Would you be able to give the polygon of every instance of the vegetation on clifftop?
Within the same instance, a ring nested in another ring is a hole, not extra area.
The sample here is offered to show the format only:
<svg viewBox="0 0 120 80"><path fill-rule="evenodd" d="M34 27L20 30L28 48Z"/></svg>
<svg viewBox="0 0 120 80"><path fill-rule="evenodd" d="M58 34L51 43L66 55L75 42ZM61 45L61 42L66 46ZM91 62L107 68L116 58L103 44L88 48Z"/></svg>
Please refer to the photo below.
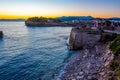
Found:
<svg viewBox="0 0 120 80"><path fill-rule="evenodd" d="M25 22L26 25L29 26L61 26L61 25L65 26L67 24L63 23L64 22L56 18L52 18L40 17L30 17L32 18L28 18Z"/></svg>
<svg viewBox="0 0 120 80"><path fill-rule="evenodd" d="M51 21L54 22L63 22L60 20L55 18L51 18L41 17L31 17L33 18L28 18L27 21L35 22L39 22L43 23Z"/></svg>
<svg viewBox="0 0 120 80"><path fill-rule="evenodd" d="M47 18L42 17L38 18L40 17L31 17L33 18L29 18L26 20L33 22L47 22Z"/></svg>
<svg viewBox="0 0 120 80"><path fill-rule="evenodd" d="M118 36L111 42L109 49L110 47L111 51L115 54L113 61L111 63L110 67L111 69L114 73L112 79L115 80L119 80L120 78L120 35L116 35Z"/></svg>
<svg viewBox="0 0 120 80"><path fill-rule="evenodd" d="M117 55L120 54L120 35L117 35L117 36L112 42L110 45L110 49L114 52L113 53Z"/></svg>

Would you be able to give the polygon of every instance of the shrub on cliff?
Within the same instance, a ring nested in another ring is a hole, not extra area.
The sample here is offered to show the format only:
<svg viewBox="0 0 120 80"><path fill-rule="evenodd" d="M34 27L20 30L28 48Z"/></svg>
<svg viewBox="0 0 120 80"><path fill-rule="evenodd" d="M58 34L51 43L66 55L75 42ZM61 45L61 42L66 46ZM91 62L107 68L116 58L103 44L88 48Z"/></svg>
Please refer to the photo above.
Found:
<svg viewBox="0 0 120 80"><path fill-rule="evenodd" d="M120 54L120 35L117 35L117 39L116 37L114 41L112 41L112 43L110 44L110 48L113 52L114 53L117 55Z"/></svg>
<svg viewBox="0 0 120 80"><path fill-rule="evenodd" d="M112 34L106 33L102 35L100 41L100 42L107 43L105 42L113 41L117 36L117 34Z"/></svg>
<svg viewBox="0 0 120 80"><path fill-rule="evenodd" d="M57 23L62 22L62 21L56 18L52 18L40 17L32 17L30 18L29 18L25 21L38 22L44 22L42 23L46 22L50 22L48 21L52 22L56 22Z"/></svg>
<svg viewBox="0 0 120 80"><path fill-rule="evenodd" d="M119 63L117 63L117 62L113 60L110 65L110 67L113 71L117 68L119 67Z"/></svg>
<svg viewBox="0 0 120 80"><path fill-rule="evenodd" d="M120 52L120 35L116 35L118 36L112 41L110 45L110 49L112 50L115 55L113 60L110 65L111 70L115 73L114 74L112 78L114 78L110 80L118 80L116 79L120 78L120 54L119 56Z"/></svg>
<svg viewBox="0 0 120 80"><path fill-rule="evenodd" d="M105 20L106 26L111 26L111 21L107 20L106 22Z"/></svg>
<svg viewBox="0 0 120 80"><path fill-rule="evenodd" d="M120 79L120 69L118 70L117 70L115 74L116 74L116 77L117 75Z"/></svg>
<svg viewBox="0 0 120 80"><path fill-rule="evenodd" d="M43 17L31 17L33 18L28 18L27 21L36 22L47 22L47 18Z"/></svg>
<svg viewBox="0 0 120 80"><path fill-rule="evenodd" d="M118 35L114 34L107 34L105 37L106 40L109 41L113 41L116 37Z"/></svg>

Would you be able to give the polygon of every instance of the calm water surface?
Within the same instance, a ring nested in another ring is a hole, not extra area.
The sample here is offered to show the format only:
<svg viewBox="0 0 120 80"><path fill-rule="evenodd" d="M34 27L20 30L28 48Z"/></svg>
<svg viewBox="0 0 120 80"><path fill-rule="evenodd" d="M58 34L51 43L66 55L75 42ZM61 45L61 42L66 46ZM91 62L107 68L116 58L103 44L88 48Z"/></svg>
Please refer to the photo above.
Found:
<svg viewBox="0 0 120 80"><path fill-rule="evenodd" d="M71 27L26 27L24 23L25 22L0 22L0 31L1 29L4 33L4 35L3 39L0 39L0 80L36 80L40 78L40 77L44 79L42 80L51 80L52 73L53 74L58 73L62 67L65 63L65 60L69 57L71 53L67 48L66 44L66 40L68 39L71 29Z"/></svg>

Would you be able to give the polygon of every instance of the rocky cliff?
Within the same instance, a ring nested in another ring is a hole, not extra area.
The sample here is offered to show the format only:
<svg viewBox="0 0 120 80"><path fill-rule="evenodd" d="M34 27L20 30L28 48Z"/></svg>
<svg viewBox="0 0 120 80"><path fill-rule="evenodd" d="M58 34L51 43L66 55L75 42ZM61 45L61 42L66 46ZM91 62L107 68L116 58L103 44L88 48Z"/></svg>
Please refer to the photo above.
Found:
<svg viewBox="0 0 120 80"><path fill-rule="evenodd" d="M78 49L82 49L84 47L94 47L95 44L101 39L101 35L97 34L93 34L82 32L81 29L77 28L72 28L70 35L69 41L68 44L70 49L74 50Z"/></svg>
<svg viewBox="0 0 120 80"><path fill-rule="evenodd" d="M60 78L60 80L110 80L110 78L111 78L109 74L112 72L109 71L110 67L110 63L114 56L110 50L109 51L109 46L106 44L102 44L98 43L94 48L88 49L87 48L77 52L70 58L70 60L67 65L65 69L63 70L65 71L63 75Z"/></svg>
<svg viewBox="0 0 120 80"><path fill-rule="evenodd" d="M101 34L92 34L84 32L82 32L82 30L78 28L73 28L71 31L70 37L69 39L69 43L70 49L81 49L82 46L83 49L79 51L78 51L75 53L73 55L69 60L69 61L66 67L65 67L63 75L60 78L60 80L110 80L111 78L110 64L114 57L114 53L113 55L112 53L109 49L109 42L103 43L105 42L100 42L100 40L105 41L106 37L106 34L105 33L100 35Z"/></svg>

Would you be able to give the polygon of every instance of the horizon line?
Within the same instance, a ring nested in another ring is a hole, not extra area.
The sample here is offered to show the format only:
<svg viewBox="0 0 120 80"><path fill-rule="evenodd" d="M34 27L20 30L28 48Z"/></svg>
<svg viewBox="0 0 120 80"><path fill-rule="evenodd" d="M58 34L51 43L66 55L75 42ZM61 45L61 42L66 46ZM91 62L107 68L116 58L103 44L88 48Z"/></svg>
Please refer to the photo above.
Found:
<svg viewBox="0 0 120 80"><path fill-rule="evenodd" d="M120 18L120 17L114 17L116 16L112 17L95 17L90 15L82 16L84 15L75 16L77 15L73 16L75 15L71 16L68 16L70 15L66 16L62 15L64 16L24 16L18 17L20 16L15 16L12 18L11 16L7 18L0 18L1 19L9 19L7 20L15 19L27 19L33 17L42 17L49 18L53 18L66 17L86 17L90 16L94 18ZM17 17L19 18L16 18ZM22 17L23 17L24 18L22 18ZM26 17L27 18L25 18L25 17Z"/></svg>

